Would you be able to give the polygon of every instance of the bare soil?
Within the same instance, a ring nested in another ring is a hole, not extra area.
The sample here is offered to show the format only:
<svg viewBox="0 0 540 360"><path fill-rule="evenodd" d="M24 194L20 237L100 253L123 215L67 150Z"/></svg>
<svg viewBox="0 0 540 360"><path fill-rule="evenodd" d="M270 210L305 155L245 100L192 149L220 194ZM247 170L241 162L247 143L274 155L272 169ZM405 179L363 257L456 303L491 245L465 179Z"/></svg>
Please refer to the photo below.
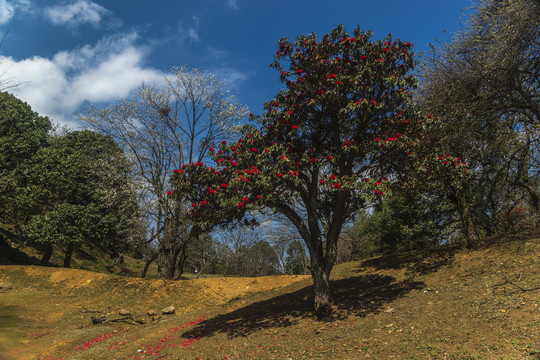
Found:
<svg viewBox="0 0 540 360"><path fill-rule="evenodd" d="M10 265L0 267L0 359L311 359L540 359L540 241L538 234L526 233L510 238L494 239L477 250L443 249L427 252L415 252L338 265L332 273L332 286L336 309L334 318L324 322L318 321L311 311L312 293L310 277L277 276L257 278L211 278L177 281L142 279L70 269ZM93 326L91 316L119 320ZM171 305L177 309L174 315L159 315L160 310ZM127 309L133 315L121 320L119 309ZM147 310L157 310L158 316L147 316Z"/></svg>

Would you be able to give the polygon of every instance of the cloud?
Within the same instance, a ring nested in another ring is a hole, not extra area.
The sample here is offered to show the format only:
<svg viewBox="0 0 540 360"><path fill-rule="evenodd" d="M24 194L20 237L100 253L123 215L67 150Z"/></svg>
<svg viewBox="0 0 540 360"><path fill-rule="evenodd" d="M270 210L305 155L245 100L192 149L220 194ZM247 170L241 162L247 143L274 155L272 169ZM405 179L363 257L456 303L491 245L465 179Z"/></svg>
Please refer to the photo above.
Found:
<svg viewBox="0 0 540 360"><path fill-rule="evenodd" d="M18 61L10 57L0 57L0 62L8 71L9 76L22 83L17 87L8 90L16 96L29 103L32 108L40 114L48 116L53 120L73 128L78 126L77 119L74 114L85 102L100 103L107 103L123 97L127 97L144 82L148 84L159 85L163 83L163 77L161 71L143 66L143 62L148 54L148 50L134 44L138 36L134 33L108 37L103 39L93 46L87 45L77 49L58 52L51 59L37 56Z"/></svg>
<svg viewBox="0 0 540 360"><path fill-rule="evenodd" d="M238 10L238 0L227 0L226 5L227 3L227 7L228 6L234 10Z"/></svg>
<svg viewBox="0 0 540 360"><path fill-rule="evenodd" d="M222 67L216 68L210 70L211 73L215 75L216 79L225 83L225 87L232 90L238 90L243 82L249 78L249 74L244 73L234 69L227 67Z"/></svg>
<svg viewBox="0 0 540 360"><path fill-rule="evenodd" d="M100 5L88 0L79 0L71 4L63 6L57 6L45 7L44 12L45 18L49 20L56 25L66 25L72 27L76 27L83 24L90 24L96 26L100 23L103 17L110 14L110 11Z"/></svg>
<svg viewBox="0 0 540 360"><path fill-rule="evenodd" d="M0 25L9 22L9 20L13 17L14 13L14 7L6 0L0 0Z"/></svg>

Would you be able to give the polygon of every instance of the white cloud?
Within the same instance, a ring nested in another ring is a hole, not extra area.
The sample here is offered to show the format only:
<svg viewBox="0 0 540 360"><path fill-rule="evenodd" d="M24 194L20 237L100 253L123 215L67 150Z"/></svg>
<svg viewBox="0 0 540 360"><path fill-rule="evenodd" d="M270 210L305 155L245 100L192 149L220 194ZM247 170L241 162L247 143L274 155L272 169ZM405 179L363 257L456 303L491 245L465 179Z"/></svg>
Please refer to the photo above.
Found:
<svg viewBox="0 0 540 360"><path fill-rule="evenodd" d="M211 73L215 75L216 79L225 83L226 88L233 90L239 90L241 83L248 79L249 74L244 73L231 68L225 67L211 69Z"/></svg>
<svg viewBox="0 0 540 360"><path fill-rule="evenodd" d="M106 8L89 0L79 0L71 4L63 6L52 6L44 9L44 14L46 18L56 25L76 26L87 23L96 26L99 24L104 16L110 13Z"/></svg>
<svg viewBox="0 0 540 360"><path fill-rule="evenodd" d="M72 115L86 102L104 103L126 97L144 82L148 84L160 84L164 81L161 72L151 68L147 68L142 65L147 53L145 49L134 44L137 35L133 33L114 36L103 39L93 46L87 45L79 49L58 52L52 59L36 56L18 61L10 57L0 57L0 62L8 71L8 75L22 84L17 87L8 90L18 97L29 103L32 108L40 114L49 116L53 120L72 127L79 125L76 116Z"/></svg>
<svg viewBox="0 0 540 360"><path fill-rule="evenodd" d="M238 0L227 0L226 5L235 10L239 9L238 8Z"/></svg>
<svg viewBox="0 0 540 360"><path fill-rule="evenodd" d="M11 4L6 0L0 0L0 25L9 22L9 20L13 17L14 13L14 8L12 4Z"/></svg>

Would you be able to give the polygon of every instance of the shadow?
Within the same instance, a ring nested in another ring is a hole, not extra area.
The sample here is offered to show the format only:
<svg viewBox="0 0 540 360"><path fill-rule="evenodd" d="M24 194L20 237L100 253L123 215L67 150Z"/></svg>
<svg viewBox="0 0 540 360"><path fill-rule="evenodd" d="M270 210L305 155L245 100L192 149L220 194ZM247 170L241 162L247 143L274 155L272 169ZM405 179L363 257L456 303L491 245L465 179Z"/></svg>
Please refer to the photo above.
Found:
<svg viewBox="0 0 540 360"><path fill-rule="evenodd" d="M74 250L74 257L82 261L85 260L95 261L97 260L95 256L92 254L79 247L75 247Z"/></svg>
<svg viewBox="0 0 540 360"><path fill-rule="evenodd" d="M22 339L26 337L28 328L33 324L31 320L23 318L20 314L24 314L26 309L24 307L16 305L8 305L0 304L0 354L4 353L5 355L13 343L14 344L22 345L20 343ZM0 360L3 358L0 356Z"/></svg>
<svg viewBox="0 0 540 360"><path fill-rule="evenodd" d="M400 270L405 269L405 275L411 277L433 273L443 266L449 265L453 262L455 254L461 249L454 247L448 247L446 248L439 248L422 251L418 251L384 256L363 261L355 271L362 272L370 268L378 270Z"/></svg>
<svg viewBox="0 0 540 360"><path fill-rule="evenodd" d="M40 259L29 255L5 242L0 242L0 265L38 265L40 260Z"/></svg>
<svg viewBox="0 0 540 360"><path fill-rule="evenodd" d="M254 303L225 314L218 315L213 318L202 321L194 329L183 334L182 337L187 338L207 337L220 333L224 333L231 337L245 337L257 331L269 328L293 326L302 319L308 318L317 320L313 310L313 291L312 286L307 286L293 292L274 297L270 299ZM362 317L384 311L385 305L403 296L413 290L421 289L426 287L425 283L408 279L404 281L398 281L392 276L372 274L331 281L331 286L334 302L338 309L335 319L344 319L353 314Z"/></svg>

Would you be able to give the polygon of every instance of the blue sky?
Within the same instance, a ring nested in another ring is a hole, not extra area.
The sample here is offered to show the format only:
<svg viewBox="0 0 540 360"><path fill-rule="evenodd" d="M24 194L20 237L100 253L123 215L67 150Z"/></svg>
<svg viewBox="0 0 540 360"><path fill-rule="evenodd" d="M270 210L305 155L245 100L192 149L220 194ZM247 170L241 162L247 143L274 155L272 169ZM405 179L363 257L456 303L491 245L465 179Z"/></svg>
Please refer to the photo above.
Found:
<svg viewBox="0 0 540 360"><path fill-rule="evenodd" d="M0 74L4 73L3 78L12 78L22 84L8 90L30 104L34 110L74 129L80 126L74 112L83 111L86 103L105 104L128 96L143 83L159 84L171 66L187 66L208 70L227 82L229 90L237 95L240 102L248 106L253 113L260 113L264 102L274 96L281 88L276 71L269 68L279 39L284 36L293 39L298 35L314 32L321 35L333 29L337 24L343 23L350 32L357 24L364 30L373 30L375 40L391 33L396 38L414 43L416 52L426 50L429 42L438 39L445 41L460 28L472 0L337 0L155 0L0 0L0 35L9 32L0 49Z"/></svg>

